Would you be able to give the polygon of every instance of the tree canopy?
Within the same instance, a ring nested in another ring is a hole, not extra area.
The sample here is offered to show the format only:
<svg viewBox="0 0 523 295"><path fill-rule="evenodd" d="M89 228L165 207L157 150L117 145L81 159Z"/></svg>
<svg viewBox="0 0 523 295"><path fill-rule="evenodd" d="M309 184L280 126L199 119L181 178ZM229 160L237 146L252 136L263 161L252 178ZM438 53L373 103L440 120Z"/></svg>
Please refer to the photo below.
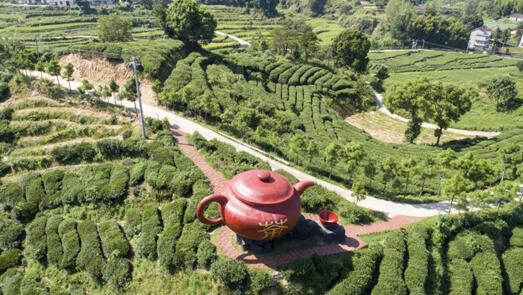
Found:
<svg viewBox="0 0 523 295"><path fill-rule="evenodd" d="M105 16L101 16L98 20L98 35L101 40L107 42L117 42L128 41L132 40L132 32L131 34L132 27L132 23L128 18L115 14Z"/></svg>
<svg viewBox="0 0 523 295"><path fill-rule="evenodd" d="M169 37L180 40L189 46L196 47L200 44L207 44L212 40L217 23L213 16L202 8L193 0L180 0L170 4L166 10L159 10L160 23L165 32Z"/></svg>
<svg viewBox="0 0 523 295"><path fill-rule="evenodd" d="M356 70L361 72L366 70L369 61L368 57L368 53L371 45L370 42L364 34L358 31L351 29L349 29L339 34L333 41L332 46L332 54L337 63L342 66L352 67Z"/></svg>

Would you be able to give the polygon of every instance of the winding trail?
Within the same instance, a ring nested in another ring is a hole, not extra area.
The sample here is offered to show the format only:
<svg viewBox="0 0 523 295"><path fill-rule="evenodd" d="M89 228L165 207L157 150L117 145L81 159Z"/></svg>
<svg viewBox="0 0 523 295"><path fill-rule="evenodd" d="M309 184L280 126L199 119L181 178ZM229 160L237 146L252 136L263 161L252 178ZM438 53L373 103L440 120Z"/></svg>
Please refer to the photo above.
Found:
<svg viewBox="0 0 523 295"><path fill-rule="evenodd" d="M233 35L228 34L224 32L219 31L215 31L215 34L219 35L226 36L231 39L239 43L241 47L242 46L249 46L252 44L240 38Z"/></svg>
<svg viewBox="0 0 523 295"><path fill-rule="evenodd" d="M490 131L480 131L459 129L451 128L447 128L446 131L451 132L457 134L468 136L477 136L481 137L492 138L500 135L500 132ZM388 110L384 104L382 95L373 89L375 100L376 105L381 113L385 114L390 117L397 120L404 122L409 122L410 120L393 113L389 110ZM437 125L425 122L421 124L423 128L431 129L435 130L440 128Z"/></svg>
<svg viewBox="0 0 523 295"><path fill-rule="evenodd" d="M171 124L173 129L190 134L197 132L208 140L215 139L232 146L238 151L243 151L260 159L268 163L273 170L280 169L289 173L300 180L306 179L315 181L316 184L338 194L350 202L355 202L351 190L318 178L291 166L286 162L273 157L257 148L205 126L187 118L183 117L168 109L145 102L143 102L143 115L157 119L167 119ZM427 217L445 214L449 209L449 203L445 202L421 204L414 204L400 203L376 198L369 196L364 200L357 203L358 205L369 209L383 212L392 217L396 216ZM56 83L56 77L52 77L45 73L34 71L26 71L31 76L37 78L44 77ZM122 101L123 105L128 108L134 110L134 104L129 101ZM71 88L75 90L82 84L78 81L71 81ZM68 82L59 77L60 85L67 88ZM148 101L154 101L152 97L143 100Z"/></svg>

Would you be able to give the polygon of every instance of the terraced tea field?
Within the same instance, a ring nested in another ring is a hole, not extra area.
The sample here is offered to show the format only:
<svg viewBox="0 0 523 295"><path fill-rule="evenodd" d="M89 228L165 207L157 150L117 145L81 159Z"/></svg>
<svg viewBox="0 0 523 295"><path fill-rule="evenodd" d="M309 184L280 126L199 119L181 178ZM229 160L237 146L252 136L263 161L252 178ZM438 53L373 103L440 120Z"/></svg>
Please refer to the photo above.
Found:
<svg viewBox="0 0 523 295"><path fill-rule="evenodd" d="M450 127L473 130L497 131L523 127L523 107L504 113L497 112L493 104L486 96L484 87L489 80L502 76L508 76L515 80L521 94L523 90L523 78L515 65L519 60L481 54L471 54L441 51L421 51L417 52L407 51L389 51L387 52L373 53L369 55L373 65L384 64L388 66L391 73L389 78L385 82L385 88L397 83L400 83L424 77L430 80L457 84L461 86L475 88L480 92L480 97L476 98L470 111L461 118L459 122L453 123Z"/></svg>

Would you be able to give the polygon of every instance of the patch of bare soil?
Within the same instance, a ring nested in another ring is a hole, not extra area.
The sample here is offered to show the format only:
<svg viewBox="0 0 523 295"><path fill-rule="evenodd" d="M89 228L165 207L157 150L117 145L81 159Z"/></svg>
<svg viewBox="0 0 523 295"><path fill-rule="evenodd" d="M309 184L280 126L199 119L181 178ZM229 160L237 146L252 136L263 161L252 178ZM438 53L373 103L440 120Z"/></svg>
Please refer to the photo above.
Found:
<svg viewBox="0 0 523 295"><path fill-rule="evenodd" d="M73 80L79 81L86 80L97 86L100 85L106 85L111 79L115 79L119 85L123 85L125 81L132 77L132 70L123 63L114 63L102 58L92 57L85 57L79 54L71 54L60 57L59 63L63 69L70 62L74 67Z"/></svg>

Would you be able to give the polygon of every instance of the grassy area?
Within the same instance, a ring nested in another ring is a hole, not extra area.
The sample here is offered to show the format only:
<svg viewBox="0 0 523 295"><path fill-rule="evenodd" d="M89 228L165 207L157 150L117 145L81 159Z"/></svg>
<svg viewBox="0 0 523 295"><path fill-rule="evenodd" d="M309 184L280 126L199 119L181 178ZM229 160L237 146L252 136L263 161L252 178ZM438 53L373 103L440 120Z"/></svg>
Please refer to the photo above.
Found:
<svg viewBox="0 0 523 295"><path fill-rule="evenodd" d="M401 143L405 142L404 135L407 128L407 123L394 119L378 111L358 113L346 118L346 122L368 133L374 138L387 143L401 144ZM436 144L436 139L434 136L434 130L432 129L423 128L421 134L416 140L416 144ZM444 132L441 141L442 143L452 141L460 140L468 137L448 132Z"/></svg>
<svg viewBox="0 0 523 295"><path fill-rule="evenodd" d="M460 86L475 88L481 95L475 99L471 111L466 114L457 122L450 126L454 128L476 130L506 130L523 127L523 107L506 112L497 112L493 102L489 101L484 89L487 82L495 78L502 76L510 77L516 81L520 94L523 93L523 79L518 70L514 65L517 60L494 56L438 51L425 51L414 53L406 51L391 51L393 52L373 53L369 55L373 63L383 63L390 67L391 75L385 82L385 88L389 87L394 84L401 83L423 77L430 80L456 84Z"/></svg>

